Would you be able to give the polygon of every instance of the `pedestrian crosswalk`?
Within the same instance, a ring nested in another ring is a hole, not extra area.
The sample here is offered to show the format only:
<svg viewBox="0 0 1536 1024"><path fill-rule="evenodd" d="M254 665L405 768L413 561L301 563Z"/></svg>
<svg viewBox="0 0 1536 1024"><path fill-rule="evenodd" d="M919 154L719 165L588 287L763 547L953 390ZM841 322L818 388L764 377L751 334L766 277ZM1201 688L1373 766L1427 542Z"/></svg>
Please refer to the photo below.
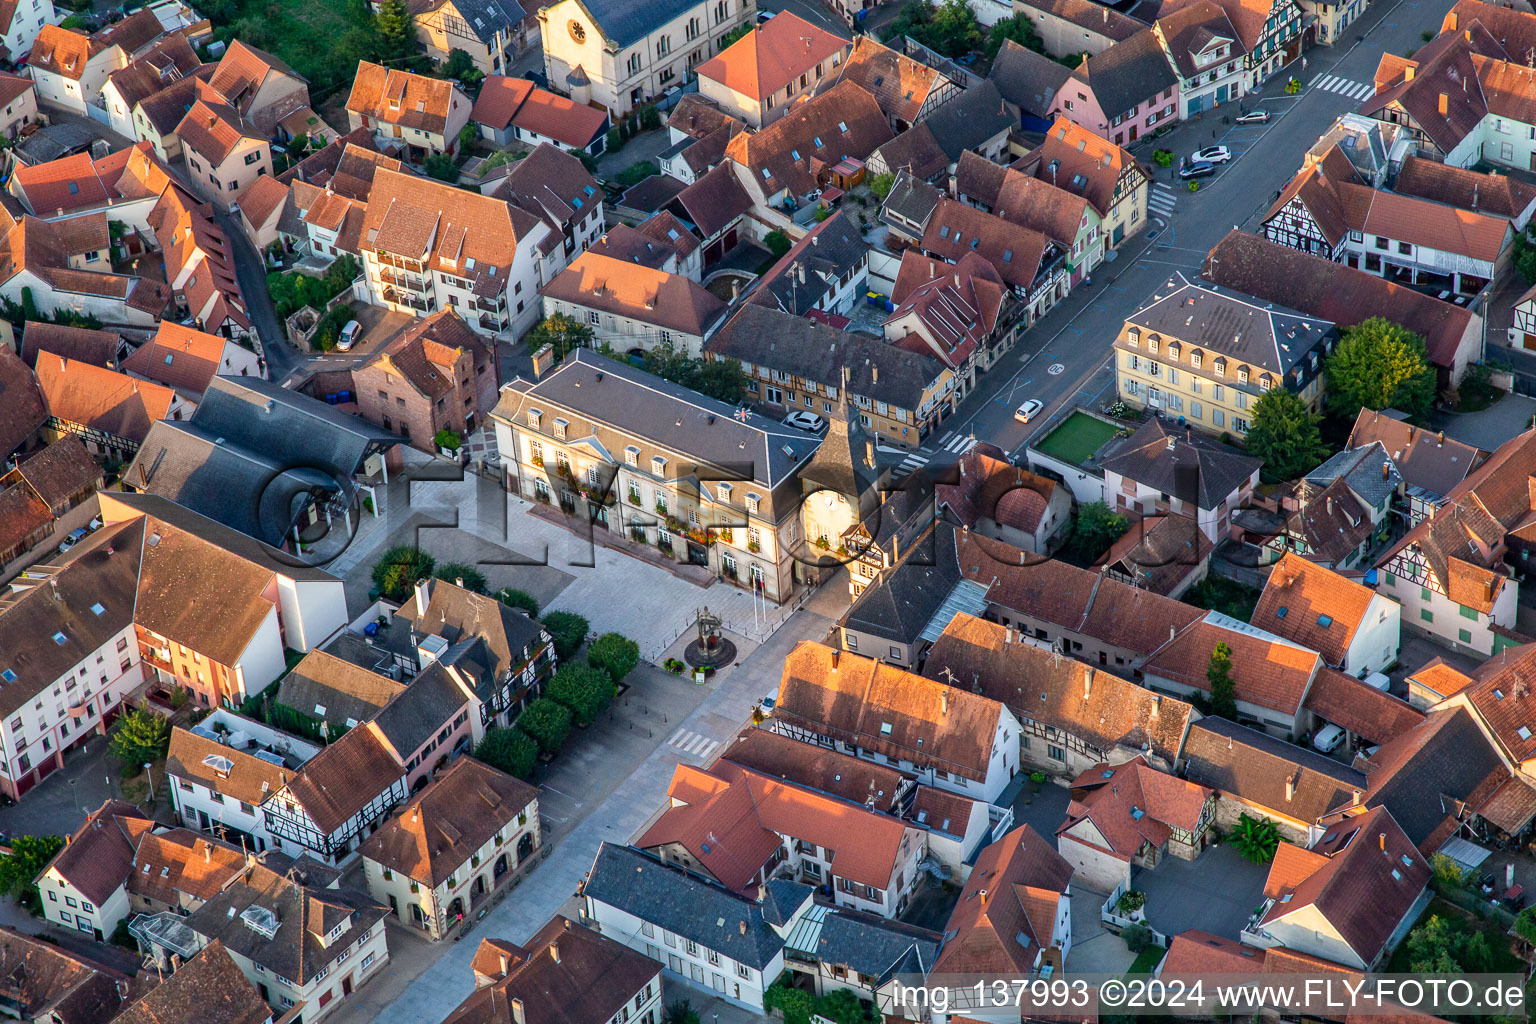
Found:
<svg viewBox="0 0 1536 1024"><path fill-rule="evenodd" d="M1357 101L1362 101L1372 95L1375 87L1370 83L1360 83L1340 76L1330 75L1314 81L1313 87L1340 94Z"/></svg>
<svg viewBox="0 0 1536 1024"><path fill-rule="evenodd" d="M941 440L941 448L957 455L963 455L969 452L978 443L974 435L950 433Z"/></svg>
<svg viewBox="0 0 1536 1024"><path fill-rule="evenodd" d="M906 476L925 464L931 459L932 455L924 454L919 450L914 450L897 466L897 476Z"/></svg>
<svg viewBox="0 0 1536 1024"><path fill-rule="evenodd" d="M1153 213L1165 217L1171 216L1176 206L1177 194L1170 186L1160 182L1154 184L1149 194L1148 201L1149 208Z"/></svg>
<svg viewBox="0 0 1536 1024"><path fill-rule="evenodd" d="M671 745L707 763L709 756L720 746L720 742L686 729L679 729L667 742Z"/></svg>

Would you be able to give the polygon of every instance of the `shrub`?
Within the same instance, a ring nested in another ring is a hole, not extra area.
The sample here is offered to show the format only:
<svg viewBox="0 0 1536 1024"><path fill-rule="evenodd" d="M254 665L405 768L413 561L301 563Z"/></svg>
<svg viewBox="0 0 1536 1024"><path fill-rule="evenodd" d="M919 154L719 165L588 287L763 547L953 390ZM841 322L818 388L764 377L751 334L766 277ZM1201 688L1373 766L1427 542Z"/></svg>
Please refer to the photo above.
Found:
<svg viewBox="0 0 1536 1024"><path fill-rule="evenodd" d="M1170 167L1174 161L1175 155L1172 150L1158 149L1153 151L1153 160L1161 167Z"/></svg>
<svg viewBox="0 0 1536 1024"><path fill-rule="evenodd" d="M606 141L606 151L610 153L616 152L622 148L626 140L620 129L615 127L608 130Z"/></svg>
<svg viewBox="0 0 1536 1024"><path fill-rule="evenodd" d="M445 427L434 435L434 443L440 448L456 452L463 445L463 439L459 433Z"/></svg>
<svg viewBox="0 0 1536 1024"><path fill-rule="evenodd" d="M539 610L538 602L532 595L523 590L511 588L504 588L498 592L497 597L502 603L510 607L522 609L528 612L530 616L537 617Z"/></svg>
<svg viewBox="0 0 1536 1024"><path fill-rule="evenodd" d="M61 837L53 835L34 836L22 835L10 839L10 856L0 857L0 892L16 899L33 914L41 914L41 902L35 879L66 843Z"/></svg>
<svg viewBox="0 0 1536 1024"><path fill-rule="evenodd" d="M436 563L432 555L413 545L396 545L386 550L371 571L372 581L380 596L393 601L403 601L409 597L416 581L432 576Z"/></svg>
<svg viewBox="0 0 1536 1024"><path fill-rule="evenodd" d="M551 699L539 698L530 703L516 721L517 728L536 741L542 753L553 754L558 750L569 734L572 716L570 710Z"/></svg>
<svg viewBox="0 0 1536 1024"><path fill-rule="evenodd" d="M1128 916L1144 907L1146 902L1146 895L1143 891L1135 890L1127 890L1117 899L1116 910L1123 915Z"/></svg>
<svg viewBox="0 0 1536 1024"><path fill-rule="evenodd" d="M702 1024L698 1012L693 1009L689 1000L684 999L673 1002L666 1007L664 1020L665 1024Z"/></svg>
<svg viewBox="0 0 1536 1024"><path fill-rule="evenodd" d="M662 119L660 113L654 105L647 104L639 109L638 116L641 131L651 131L659 129L662 123Z"/></svg>
<svg viewBox="0 0 1536 1024"><path fill-rule="evenodd" d="M789 987L780 980L775 982L764 994L764 1005L767 1010L779 1009L782 1013L784 1024L809 1024L815 1001L811 994L802 990Z"/></svg>
<svg viewBox="0 0 1536 1024"><path fill-rule="evenodd" d="M1152 936L1150 928L1143 924L1137 923L1126 927L1121 931L1121 936L1130 952L1138 955L1152 944Z"/></svg>
<svg viewBox="0 0 1536 1024"><path fill-rule="evenodd" d="M583 662L574 662L561 666L545 689L545 696L569 709L577 725L589 725L610 704L614 693L614 684L605 670Z"/></svg>
<svg viewBox="0 0 1536 1024"><path fill-rule="evenodd" d="M616 181L621 187L628 188L651 176L660 173L658 165L652 161L642 161L631 165L622 170L616 177Z"/></svg>
<svg viewBox="0 0 1536 1024"><path fill-rule="evenodd" d="M589 630L589 623L584 617L570 612L555 611L544 615L541 622L553 639L556 654L559 660L564 661L574 656L584 641Z"/></svg>
<svg viewBox="0 0 1536 1024"><path fill-rule="evenodd" d="M589 663L607 672L613 683L617 686L639 663L639 652L637 643L618 633L610 632L600 636L589 646L586 657Z"/></svg>
<svg viewBox="0 0 1536 1024"><path fill-rule="evenodd" d="M462 585L465 589L478 594L485 594L487 590L487 581L482 571L469 563L461 562L448 562L436 567L434 574L437 579L458 584L459 579L463 581Z"/></svg>
<svg viewBox="0 0 1536 1024"><path fill-rule="evenodd" d="M427 156L423 163L423 168L428 176L438 180L450 183L456 182L458 177L458 166L451 156L441 153L432 153Z"/></svg>
<svg viewBox="0 0 1536 1024"><path fill-rule="evenodd" d="M498 728L488 729L480 744L476 746L473 755L477 760L517 778L525 780L531 777L539 754L539 744L519 728Z"/></svg>
<svg viewBox="0 0 1536 1024"><path fill-rule="evenodd" d="M1255 863L1267 863L1272 860L1282 839L1279 829L1275 822L1268 818L1256 818L1243 813L1231 837L1232 841L1245 859Z"/></svg>
<svg viewBox="0 0 1536 1024"><path fill-rule="evenodd" d="M776 259L785 255L792 247L792 242L784 232L775 229L764 237L765 244Z"/></svg>

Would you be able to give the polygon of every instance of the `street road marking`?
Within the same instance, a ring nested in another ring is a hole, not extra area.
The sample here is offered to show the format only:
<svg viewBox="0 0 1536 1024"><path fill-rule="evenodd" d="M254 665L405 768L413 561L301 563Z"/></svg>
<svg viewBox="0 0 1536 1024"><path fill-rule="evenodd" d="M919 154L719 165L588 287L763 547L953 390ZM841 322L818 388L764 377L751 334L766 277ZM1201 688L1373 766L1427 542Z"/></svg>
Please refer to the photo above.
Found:
<svg viewBox="0 0 1536 1024"><path fill-rule="evenodd" d="M1361 83L1335 75L1330 75L1316 81L1313 87L1340 94L1355 100L1364 100L1374 93L1374 85L1367 83Z"/></svg>
<svg viewBox="0 0 1536 1024"><path fill-rule="evenodd" d="M962 455L966 454L978 443L976 438L968 435L960 435L943 446L945 450L955 454Z"/></svg>
<svg viewBox="0 0 1536 1024"><path fill-rule="evenodd" d="M1153 188L1149 194L1148 203L1150 209L1156 213L1165 216L1171 216L1176 206L1177 194L1168 186L1160 182L1154 184Z"/></svg>
<svg viewBox="0 0 1536 1024"><path fill-rule="evenodd" d="M706 761L711 753L720 746L720 742L711 739L707 736L695 733L685 729L680 729L668 740L668 744L698 758L702 761Z"/></svg>
<svg viewBox="0 0 1536 1024"><path fill-rule="evenodd" d="M1065 370L1064 364L1058 363L1054 363L1049 366L1047 372L1052 376L1056 376L1062 374Z"/></svg>
<svg viewBox="0 0 1536 1024"><path fill-rule="evenodd" d="M905 458L898 466L898 474L904 475L913 471L925 464L931 459L931 455L925 455L918 451L914 451Z"/></svg>

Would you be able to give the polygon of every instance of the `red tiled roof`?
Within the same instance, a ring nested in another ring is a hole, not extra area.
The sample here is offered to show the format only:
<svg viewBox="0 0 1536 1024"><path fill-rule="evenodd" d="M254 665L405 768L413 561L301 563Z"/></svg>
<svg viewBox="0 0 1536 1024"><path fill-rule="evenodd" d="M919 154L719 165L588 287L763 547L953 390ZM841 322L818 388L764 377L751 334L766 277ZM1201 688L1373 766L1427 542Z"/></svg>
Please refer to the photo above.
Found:
<svg viewBox="0 0 1536 1024"><path fill-rule="evenodd" d="M673 805L633 844L642 850L677 843L726 887L744 893L754 890L760 872L782 846L781 835L827 848L835 876L880 889L889 888L908 830L898 819L721 760L707 770L679 764L668 792Z"/></svg>
<svg viewBox="0 0 1536 1024"><path fill-rule="evenodd" d="M1287 553L1273 568L1250 621L1253 625L1318 651L1331 666L1342 666L1353 638L1360 627L1375 595L1371 589L1293 553Z"/></svg>
<svg viewBox="0 0 1536 1024"><path fill-rule="evenodd" d="M1146 841L1158 848L1168 841L1174 828L1195 832L1207 802L1213 798L1214 790L1153 769L1141 755L1116 765L1102 763L1082 773L1072 784L1072 798L1065 821L1057 830L1058 840L1064 837L1100 849L1121 861L1129 861ZM1078 827L1084 821L1089 821L1107 846L1101 845Z"/></svg>
<svg viewBox="0 0 1536 1024"><path fill-rule="evenodd" d="M1279 638L1269 639L1256 633L1214 622L1207 616L1163 646L1141 667L1145 675L1159 677L1209 693L1210 688L1207 673L1213 651L1218 643L1226 643L1231 650L1232 676L1237 700L1291 715L1298 713L1314 674L1321 666L1319 654Z"/></svg>
<svg viewBox="0 0 1536 1024"><path fill-rule="evenodd" d="M1383 743L1411 730L1423 721L1424 714L1405 702L1336 669L1325 667L1319 670L1303 705L1316 715L1373 743Z"/></svg>
<svg viewBox="0 0 1536 1024"><path fill-rule="evenodd" d="M152 829L154 823L131 804L109 800L91 814L44 870L55 871L84 896L99 906L105 904L116 890L124 885L133 866L134 850L140 836Z"/></svg>
<svg viewBox="0 0 1536 1024"><path fill-rule="evenodd" d="M983 974L1013 976L1030 974L1041 951L1052 948L1060 902L1072 878L1072 865L1029 825L1022 825L982 850L944 929L946 938L930 972L944 974Z"/></svg>
<svg viewBox="0 0 1536 1024"><path fill-rule="evenodd" d="M534 89L512 117L512 124L521 130L549 138L572 148L583 149L608 127L608 116L594 107L576 103L565 97L540 89Z"/></svg>
<svg viewBox="0 0 1536 1024"><path fill-rule="evenodd" d="M471 119L475 122L496 129L503 129L509 126L515 113L535 89L534 83L526 79L491 74L485 78L472 108Z"/></svg>
<svg viewBox="0 0 1536 1024"><path fill-rule="evenodd" d="M171 321L162 321L155 336L124 359L121 369L172 387L200 393L206 390L213 377L221 371L229 368L223 357L227 339L188 328Z"/></svg>
<svg viewBox="0 0 1536 1024"><path fill-rule="evenodd" d="M142 442L154 421L166 418L176 396L173 390L155 383L134 379L123 373L47 354L39 356L36 369L38 382L50 415L64 422L78 424L135 442Z"/></svg>
<svg viewBox="0 0 1536 1024"><path fill-rule="evenodd" d="M826 31L787 11L765 23L760 23L725 50L695 68L697 75L720 83L730 90L761 102L787 87L793 88L796 79L807 74L815 76L817 67L826 64L851 45L850 41Z"/></svg>

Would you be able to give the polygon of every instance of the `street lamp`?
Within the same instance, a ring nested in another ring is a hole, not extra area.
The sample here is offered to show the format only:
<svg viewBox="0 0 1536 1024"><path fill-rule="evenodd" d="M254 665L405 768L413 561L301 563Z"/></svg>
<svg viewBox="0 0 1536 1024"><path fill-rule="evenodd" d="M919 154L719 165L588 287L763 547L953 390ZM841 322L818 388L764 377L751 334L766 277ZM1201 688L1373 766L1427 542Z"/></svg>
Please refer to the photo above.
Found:
<svg viewBox="0 0 1536 1024"><path fill-rule="evenodd" d="M153 780L151 770L152 766L152 762L145 762L143 766L146 772L146 776L149 787L149 795L150 801L152 804L154 799L153 786Z"/></svg>

